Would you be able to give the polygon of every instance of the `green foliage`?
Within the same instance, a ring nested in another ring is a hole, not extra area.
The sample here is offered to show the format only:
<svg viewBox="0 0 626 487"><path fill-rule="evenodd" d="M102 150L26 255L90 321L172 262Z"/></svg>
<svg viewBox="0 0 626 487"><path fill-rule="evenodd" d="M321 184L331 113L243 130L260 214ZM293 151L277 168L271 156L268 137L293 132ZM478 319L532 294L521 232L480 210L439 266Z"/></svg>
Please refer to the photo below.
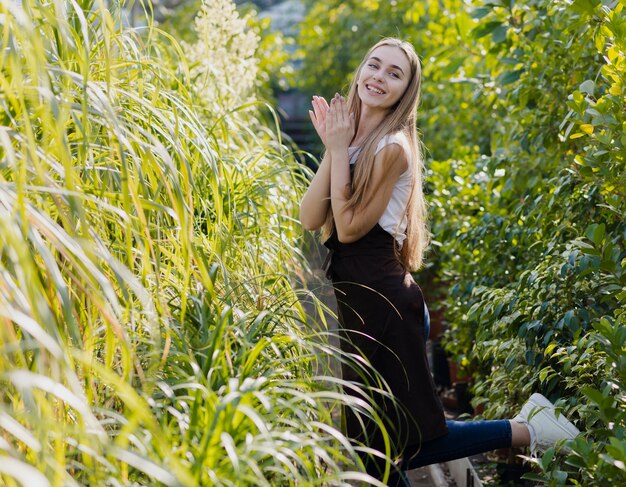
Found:
<svg viewBox="0 0 626 487"><path fill-rule="evenodd" d="M453 159L430 164L434 203L433 230L440 245L436 250L440 279L452 286L447 305L449 349L475 373L477 403L487 403L486 416L509 416L532 390L540 390L549 396L568 398L560 402L589 434L575 443L571 456L537 463L549 485L618 485L626 478L620 453L625 419L623 371L625 349L622 341L618 351L612 343L614 331L623 326L619 319L626 287L626 254L624 132L624 23L621 5L576 2L572 4L520 2L510 5L488 4L474 11L481 21L473 30L477 49L486 51L485 75L496 91L490 111L496 118L488 153L472 161Z"/></svg>
<svg viewBox="0 0 626 487"><path fill-rule="evenodd" d="M289 89L295 82L295 75L293 65L289 62L291 57L291 47L295 40L272 28L270 17L259 18L256 10L251 9L248 18L248 27L254 30L259 38L259 42L256 52L256 56L259 62L259 70L257 78L257 91L260 98L271 101L275 93Z"/></svg>
<svg viewBox="0 0 626 487"><path fill-rule="evenodd" d="M198 98L183 50L169 35L151 26L137 30L121 27L119 11L93 2L24 2L23 7L10 0L0 2L3 54L0 60L0 398L0 482L4 485L292 485L367 480L355 452L332 422L336 409L356 403L340 391L340 381L327 377L318 354L336 350L303 330L305 315L291 279L301 263L298 247L300 231L295 218L304 183L298 163L264 122L266 107L254 100L217 113Z"/></svg>

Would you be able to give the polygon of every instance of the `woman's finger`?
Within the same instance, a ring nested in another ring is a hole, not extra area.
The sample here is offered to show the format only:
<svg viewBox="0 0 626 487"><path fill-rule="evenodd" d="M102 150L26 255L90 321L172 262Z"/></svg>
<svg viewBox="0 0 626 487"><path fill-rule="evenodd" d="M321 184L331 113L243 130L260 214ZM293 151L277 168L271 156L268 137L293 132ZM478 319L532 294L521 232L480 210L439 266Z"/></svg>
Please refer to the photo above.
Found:
<svg viewBox="0 0 626 487"><path fill-rule="evenodd" d="M341 117L341 119L345 126L349 126L349 115L346 101L342 96L340 99Z"/></svg>
<svg viewBox="0 0 626 487"><path fill-rule="evenodd" d="M313 108L316 116L319 121L322 122L325 120L328 109L323 106L319 101L320 100L314 100L313 103Z"/></svg>
<svg viewBox="0 0 626 487"><path fill-rule="evenodd" d="M327 102L322 98L318 97L314 105L316 114L318 118L321 122L325 121L327 115L330 108Z"/></svg>
<svg viewBox="0 0 626 487"><path fill-rule="evenodd" d="M327 122L327 124L330 123L333 131L336 131L339 127L338 104L334 98L331 102Z"/></svg>

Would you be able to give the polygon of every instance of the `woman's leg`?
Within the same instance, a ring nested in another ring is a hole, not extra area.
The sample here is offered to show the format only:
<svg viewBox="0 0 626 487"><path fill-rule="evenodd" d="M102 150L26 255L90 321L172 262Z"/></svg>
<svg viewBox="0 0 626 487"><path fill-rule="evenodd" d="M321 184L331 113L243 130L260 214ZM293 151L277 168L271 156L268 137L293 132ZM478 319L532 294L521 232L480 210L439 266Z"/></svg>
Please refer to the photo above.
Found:
<svg viewBox="0 0 626 487"><path fill-rule="evenodd" d="M423 444L421 448L407 451L401 468L406 471L412 469L465 457L501 448L507 448L513 446L528 446L530 442L529 430L526 425L507 420L491 420L487 421L447 421L449 431L446 436ZM411 487L405 472L392 472L387 485L391 487Z"/></svg>
<svg viewBox="0 0 626 487"><path fill-rule="evenodd" d="M491 420L487 421L447 421L448 429L448 434L440 438L422 444L421 448L407 449L402 466L402 470L410 470L432 464L440 463L489 451L500 448L506 448L512 446L512 433L511 422L507 420ZM407 477L399 472L394 472L387 483L388 487L410 487Z"/></svg>
<svg viewBox="0 0 626 487"><path fill-rule="evenodd" d="M448 434L440 438L426 442L416 448L407 450L404 458L403 469L408 470L431 464L444 462L477 454L501 448L507 448L512 446L513 434L512 426L510 420L485 420L481 421L447 421L448 429Z"/></svg>

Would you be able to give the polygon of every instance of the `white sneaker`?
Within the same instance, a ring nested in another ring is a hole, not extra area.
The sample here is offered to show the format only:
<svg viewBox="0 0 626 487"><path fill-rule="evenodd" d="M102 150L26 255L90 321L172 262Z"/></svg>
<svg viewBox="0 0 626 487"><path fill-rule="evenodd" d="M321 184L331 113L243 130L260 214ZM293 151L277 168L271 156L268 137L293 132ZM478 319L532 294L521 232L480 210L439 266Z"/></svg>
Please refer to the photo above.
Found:
<svg viewBox="0 0 626 487"><path fill-rule="evenodd" d="M515 422L527 424L532 428L530 449L532 454L536 455L537 450L544 451L553 446L558 442L564 440L569 440L574 438L581 432L563 415L556 416L554 405L549 400L539 393L534 393L524 405L521 411L514 419Z"/></svg>

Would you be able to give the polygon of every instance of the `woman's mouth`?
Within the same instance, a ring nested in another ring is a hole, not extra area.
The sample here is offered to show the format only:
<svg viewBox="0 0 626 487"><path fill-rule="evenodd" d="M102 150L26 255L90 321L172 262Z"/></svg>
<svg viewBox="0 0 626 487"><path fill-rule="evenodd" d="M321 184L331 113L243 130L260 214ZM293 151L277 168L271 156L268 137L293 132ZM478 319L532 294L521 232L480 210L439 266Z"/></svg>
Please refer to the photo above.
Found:
<svg viewBox="0 0 626 487"><path fill-rule="evenodd" d="M385 91L372 85L366 84L366 89L372 94L377 95L381 95L385 94Z"/></svg>

